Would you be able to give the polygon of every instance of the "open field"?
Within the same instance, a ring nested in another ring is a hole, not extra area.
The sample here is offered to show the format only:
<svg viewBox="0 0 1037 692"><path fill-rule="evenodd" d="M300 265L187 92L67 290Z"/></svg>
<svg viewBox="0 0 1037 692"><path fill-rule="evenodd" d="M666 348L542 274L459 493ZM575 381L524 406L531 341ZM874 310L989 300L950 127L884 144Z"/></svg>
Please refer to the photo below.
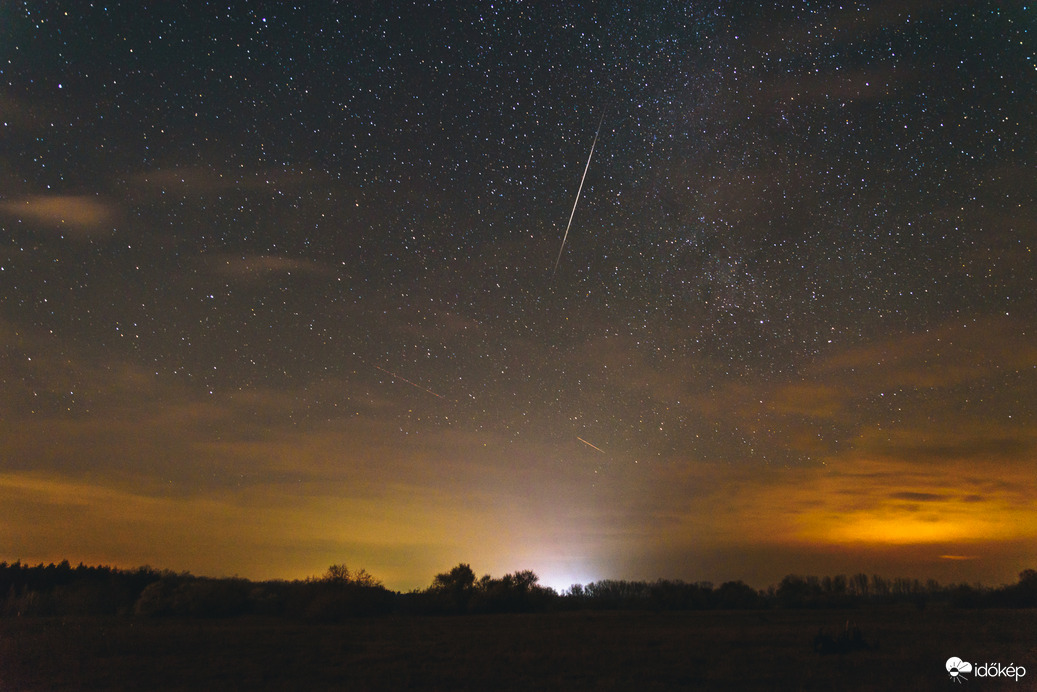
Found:
<svg viewBox="0 0 1037 692"><path fill-rule="evenodd" d="M574 612L520 615L361 618L331 625L249 617L217 620L110 617L76 618L8 618L0 620L0 690L118 689L123 690L269 689L602 690L953 690L943 663L950 657L1026 666L1028 674L1020 680L970 678L969 689L1037 690L1037 612L1030 610L913 609L899 607L834 611L783 610L684 612ZM837 634L848 621L859 626L866 640L878 648L821 656L811 648L820 627Z"/></svg>

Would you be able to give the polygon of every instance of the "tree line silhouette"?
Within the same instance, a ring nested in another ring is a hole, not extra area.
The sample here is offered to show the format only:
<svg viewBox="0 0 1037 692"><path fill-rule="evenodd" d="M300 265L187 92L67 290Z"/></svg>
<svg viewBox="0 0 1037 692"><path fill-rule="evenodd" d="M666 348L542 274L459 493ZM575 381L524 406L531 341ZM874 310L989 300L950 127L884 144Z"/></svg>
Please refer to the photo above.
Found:
<svg viewBox="0 0 1037 692"><path fill-rule="evenodd" d="M37 616L126 615L145 617L230 617L248 615L287 617L319 622L333 622L352 617L380 615L449 615L622 609L665 610L822 609L853 608L874 605L909 604L921 609L931 605L964 608L1037 608L1037 570L1024 570L1015 584L993 587L964 584L941 585L935 581L862 575L824 577L788 575L775 585L759 591L740 581L728 581L716 587L710 582L602 580L573 586L561 593L540 583L536 574L526 569L496 578L484 574L480 579L466 562L435 576L428 588L406 592L391 591L364 569L351 570L344 564L331 565L323 575L303 580L252 581L242 578L210 578L145 567L127 570L104 566L72 566L67 562L30 565L0 562L0 617Z"/></svg>

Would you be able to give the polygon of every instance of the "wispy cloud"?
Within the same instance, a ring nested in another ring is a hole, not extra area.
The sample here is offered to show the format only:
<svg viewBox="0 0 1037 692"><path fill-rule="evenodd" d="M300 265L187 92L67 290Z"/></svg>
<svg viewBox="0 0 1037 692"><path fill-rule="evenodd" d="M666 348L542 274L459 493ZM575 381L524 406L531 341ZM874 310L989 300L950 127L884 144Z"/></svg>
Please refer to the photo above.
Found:
<svg viewBox="0 0 1037 692"><path fill-rule="evenodd" d="M1026 336L1026 331L1015 317L1001 315L948 322L923 332L900 334L842 351L820 361L815 368L817 375L825 377L839 376L854 391L879 391L884 388L911 386L932 388L953 386L977 381L1011 368L1030 367L1037 363L1037 349Z"/></svg>
<svg viewBox="0 0 1037 692"><path fill-rule="evenodd" d="M203 259L204 264L211 273L230 280L249 283L263 281L273 277L298 275L329 278L336 276L336 272L326 264L315 260L274 255L234 255L208 256Z"/></svg>
<svg viewBox="0 0 1037 692"><path fill-rule="evenodd" d="M60 230L74 239L86 239L110 233L118 216L118 209L115 204L100 197L91 195L36 195L4 202L0 202L0 213L23 222L31 228L38 226L50 230Z"/></svg>

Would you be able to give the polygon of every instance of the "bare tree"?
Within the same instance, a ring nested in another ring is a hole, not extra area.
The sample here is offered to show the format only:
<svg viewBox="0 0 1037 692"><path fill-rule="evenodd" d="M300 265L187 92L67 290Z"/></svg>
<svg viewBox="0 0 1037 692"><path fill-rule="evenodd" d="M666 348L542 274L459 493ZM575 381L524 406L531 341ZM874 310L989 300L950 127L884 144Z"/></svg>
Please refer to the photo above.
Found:
<svg viewBox="0 0 1037 692"><path fill-rule="evenodd" d="M332 564L328 569L320 581L327 583L365 587L378 587L382 585L381 581L377 579L365 569L351 570L344 564Z"/></svg>

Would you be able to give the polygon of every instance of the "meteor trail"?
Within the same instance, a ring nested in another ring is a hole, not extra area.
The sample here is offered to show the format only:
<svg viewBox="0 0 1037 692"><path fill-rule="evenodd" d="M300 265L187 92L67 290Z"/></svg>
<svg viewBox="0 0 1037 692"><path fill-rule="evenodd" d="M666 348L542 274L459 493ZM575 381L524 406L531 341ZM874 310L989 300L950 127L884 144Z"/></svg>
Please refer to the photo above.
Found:
<svg viewBox="0 0 1037 692"><path fill-rule="evenodd" d="M578 436L575 438L580 441L586 445L602 453L605 453L604 450Z"/></svg>
<svg viewBox="0 0 1037 692"><path fill-rule="evenodd" d="M558 265L563 252L568 233L571 227L582 189L589 167L604 118L604 111L601 116L583 174L578 189L572 210L563 238L559 252L552 272L552 277L557 270Z"/></svg>
<svg viewBox="0 0 1037 692"><path fill-rule="evenodd" d="M377 369L391 376L427 393L442 399L445 399L445 397L415 383L397 374L376 365L372 365Z"/></svg>

